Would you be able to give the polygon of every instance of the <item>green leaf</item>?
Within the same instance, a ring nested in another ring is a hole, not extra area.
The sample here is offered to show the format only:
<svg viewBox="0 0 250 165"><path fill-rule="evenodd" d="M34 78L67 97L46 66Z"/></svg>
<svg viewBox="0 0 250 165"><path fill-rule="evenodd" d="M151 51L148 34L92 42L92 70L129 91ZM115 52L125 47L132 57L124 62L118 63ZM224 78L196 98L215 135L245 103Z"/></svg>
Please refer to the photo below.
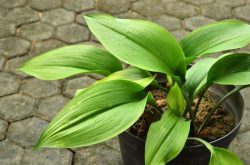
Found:
<svg viewBox="0 0 250 165"><path fill-rule="evenodd" d="M116 72L94 83L98 83L106 81L115 80L125 80L132 81L144 87L148 86L150 82L152 85L156 85L158 84L156 80L154 80L154 76L152 76L150 72L143 70L140 69L135 67L129 67L129 68L119 71ZM78 89L75 95L77 95L85 89Z"/></svg>
<svg viewBox="0 0 250 165"><path fill-rule="evenodd" d="M188 137L189 132L190 128L190 121L187 121L182 117L176 114L173 110L169 109L163 115L160 121L154 123L150 126L146 141L145 156L145 164L148 165L165 165L167 161L168 162L173 159L180 153L183 148Z"/></svg>
<svg viewBox="0 0 250 165"><path fill-rule="evenodd" d="M208 72L211 67L216 61L218 59L212 58L204 58L206 59L202 59L193 65L192 66L191 68L187 70L186 77L186 81L184 85L185 90L188 94L188 98L189 98L191 102L194 98L201 90L206 84L207 80L207 76Z"/></svg>
<svg viewBox="0 0 250 165"><path fill-rule="evenodd" d="M147 101L147 95L144 91L143 87L133 82L124 80L112 80L93 85L87 88L71 100L57 115L48 126L43 133L36 148L44 147L61 148L78 147L87 146L105 141L119 134L129 128L133 123L137 121L142 114Z"/></svg>
<svg viewBox="0 0 250 165"><path fill-rule="evenodd" d="M208 73L207 80L207 84L215 83L225 85L249 85L250 83L250 54L240 53L236 53L238 54L232 54L224 56L215 62L211 68Z"/></svg>
<svg viewBox="0 0 250 165"><path fill-rule="evenodd" d="M82 88L84 89L77 89L74 96L76 96L80 94L80 93L86 89L87 88Z"/></svg>
<svg viewBox="0 0 250 165"><path fill-rule="evenodd" d="M130 67L126 69L121 71L116 72L108 76L101 80L100 81L100 82L114 80L125 80L132 81L139 84L144 87L145 87L149 85L148 83L149 81L147 80L154 78L150 72L134 67ZM154 85L157 85L157 82L154 80L153 82L151 81Z"/></svg>
<svg viewBox="0 0 250 165"><path fill-rule="evenodd" d="M224 165L229 164L240 165L244 165L242 161L232 152L229 150L221 148L215 147L214 146L213 151L209 164L210 165Z"/></svg>
<svg viewBox="0 0 250 165"><path fill-rule="evenodd" d="M151 71L164 73L173 75L174 76L180 76L184 77L185 72L184 55L181 47L174 37L162 27L156 24L146 21L142 20L122 19L117 19L111 16L102 14L90 14L84 16L85 19L90 29L107 50L111 52L115 56L121 60L133 66L143 69Z"/></svg>
<svg viewBox="0 0 250 165"><path fill-rule="evenodd" d="M221 148L215 147L212 146L212 145L205 141L199 138L191 138L189 139L196 140L202 143L209 149L211 153L211 157L210 160L209 165L240 165L244 165L242 161L239 158L239 157L229 150Z"/></svg>
<svg viewBox="0 0 250 165"><path fill-rule="evenodd" d="M185 54L187 58L191 58L190 62L194 60L195 58L203 55L222 51L235 49L243 47L250 43L250 25L241 21L235 20L225 20L227 21L222 21L206 25L199 28L187 35L181 42L182 47Z"/></svg>
<svg viewBox="0 0 250 165"><path fill-rule="evenodd" d="M169 108L178 112L180 116L182 116L184 112L184 97L182 92L177 83L175 83L173 87L170 90L167 97L167 104Z"/></svg>
<svg viewBox="0 0 250 165"><path fill-rule="evenodd" d="M46 80L51 80L62 79L74 75L82 73L97 73L106 76L114 72L123 69L120 61L112 55L103 49L88 45L74 45L72 46L68 46L56 49L45 53L39 56L33 58L21 66L18 70L22 71L28 74L41 79Z"/></svg>

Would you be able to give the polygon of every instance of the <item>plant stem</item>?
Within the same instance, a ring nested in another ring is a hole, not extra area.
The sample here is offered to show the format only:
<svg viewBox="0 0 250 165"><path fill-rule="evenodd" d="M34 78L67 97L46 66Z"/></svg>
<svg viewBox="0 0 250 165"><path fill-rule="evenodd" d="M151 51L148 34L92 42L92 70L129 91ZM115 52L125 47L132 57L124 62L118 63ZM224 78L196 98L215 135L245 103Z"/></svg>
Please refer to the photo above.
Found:
<svg viewBox="0 0 250 165"><path fill-rule="evenodd" d="M211 118L211 117L217 110L220 106L226 99L240 90L246 87L247 86L238 86L236 87L224 96L223 97L217 104L209 113L205 118L205 119L202 123L198 130L197 134L199 135L201 130L203 129Z"/></svg>
<svg viewBox="0 0 250 165"><path fill-rule="evenodd" d="M207 86L201 93L200 95L197 103L194 110L194 117L196 117L196 115L199 109L200 104L202 100L202 99L204 96L208 88Z"/></svg>
<svg viewBox="0 0 250 165"><path fill-rule="evenodd" d="M168 93L168 90L163 87L159 85L157 85L157 87L166 93Z"/></svg>
<svg viewBox="0 0 250 165"><path fill-rule="evenodd" d="M188 137L188 140L192 140L199 141L199 138L195 137Z"/></svg>
<svg viewBox="0 0 250 165"><path fill-rule="evenodd" d="M152 105L151 103L151 107L152 106L161 114L165 113L164 112L161 108L156 105Z"/></svg>
<svg viewBox="0 0 250 165"><path fill-rule="evenodd" d="M183 95L185 99L186 103L185 111L184 112L183 117L186 118L187 112L188 114L190 107L191 109L191 105L187 94L184 88L183 90Z"/></svg>
<svg viewBox="0 0 250 165"><path fill-rule="evenodd" d="M190 105L189 99L185 91L184 90L183 94L186 101L186 107L184 112L183 117L186 118L186 115L189 111L189 113L191 120L193 128L194 134L196 131L195 118L191 108L191 103Z"/></svg>
<svg viewBox="0 0 250 165"><path fill-rule="evenodd" d="M204 140L200 138L194 137L189 137L188 140L193 140L197 141L203 145L207 147L207 149L212 150L212 146L207 142Z"/></svg>
<svg viewBox="0 0 250 165"><path fill-rule="evenodd" d="M197 130L195 122L195 118L191 108L189 108L188 111L190 115L193 128L193 133L196 134Z"/></svg>
<svg viewBox="0 0 250 165"><path fill-rule="evenodd" d="M195 137L188 137L188 140L194 140L200 142L201 143L205 140Z"/></svg>

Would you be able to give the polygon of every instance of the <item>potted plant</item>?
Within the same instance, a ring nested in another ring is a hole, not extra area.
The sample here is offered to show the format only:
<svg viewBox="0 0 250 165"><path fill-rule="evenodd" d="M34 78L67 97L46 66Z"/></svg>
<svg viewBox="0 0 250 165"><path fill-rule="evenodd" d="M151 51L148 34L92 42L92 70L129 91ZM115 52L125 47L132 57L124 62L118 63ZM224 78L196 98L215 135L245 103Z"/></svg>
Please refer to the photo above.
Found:
<svg viewBox="0 0 250 165"><path fill-rule="evenodd" d="M87 88L78 90L75 97L60 111L43 132L35 148L47 147L52 148L71 148L87 146L105 141L120 134L123 158L124 164L144 164L149 165L178 164L178 160L189 161L185 157L195 154L203 158L203 153L210 151L210 155L205 154L205 158L196 164L224 165L231 164L243 164L239 158L229 150L213 146L220 146L226 148L236 135L241 123L243 114L243 103L238 91L250 85L250 53L227 53L217 58L208 57L200 60L192 65L193 61L203 56L218 52L236 49L247 45L250 41L250 25L237 20L228 20L206 25L190 33L179 42L164 28L154 23L142 20L119 19L103 14L89 14L84 16L88 26L97 39L101 42L105 49L89 45L72 45L56 49L35 57L21 66L19 70L43 80L54 80L66 78L73 75L87 73L97 73L106 77ZM225 115L234 113L236 120L232 128L221 137L206 141L206 137L202 139L201 133L208 124ZM129 129L145 113L153 119L148 122L149 130L145 129L147 134L145 148L145 163L144 159L144 141L130 133L121 133ZM203 118L198 122L198 114L204 111L199 106L209 100L217 100ZM161 99L167 106L161 106L153 91L164 93ZM134 161L126 160L126 154L135 153L132 157L128 158ZM121 61L131 65L129 68L123 68ZM220 111L220 117L214 115ZM178 158L180 153L184 158ZM201 160L194 158L195 162ZM159 75L163 81L159 80ZM138 145L143 147L134 147Z"/></svg>

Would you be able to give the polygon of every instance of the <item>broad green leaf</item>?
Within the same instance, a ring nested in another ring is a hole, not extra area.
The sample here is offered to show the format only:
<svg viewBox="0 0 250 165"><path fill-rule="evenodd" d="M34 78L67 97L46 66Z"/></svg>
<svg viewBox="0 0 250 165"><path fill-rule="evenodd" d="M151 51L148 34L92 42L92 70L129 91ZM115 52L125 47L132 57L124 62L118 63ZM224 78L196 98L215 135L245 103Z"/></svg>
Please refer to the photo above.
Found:
<svg viewBox="0 0 250 165"><path fill-rule="evenodd" d="M188 137L189 132L190 128L190 121L187 121L182 117L176 114L173 110L169 109L163 115L160 121L154 123L150 126L146 141L145 156L145 164L148 165L165 165L167 161L168 162L175 158L181 151L183 148Z"/></svg>
<svg viewBox="0 0 250 165"><path fill-rule="evenodd" d="M39 56L33 58L21 66L18 70L22 71L28 74L41 79L46 80L51 80L62 79L74 75L82 73L97 73L106 76L114 72L122 69L121 62L115 57L103 49L88 45L75 45L71 46L68 46L56 49L45 53Z"/></svg>
<svg viewBox="0 0 250 165"><path fill-rule="evenodd" d="M79 95L80 93L86 89L87 88L82 88L84 89L77 89L75 93L75 96Z"/></svg>
<svg viewBox="0 0 250 165"><path fill-rule="evenodd" d="M193 65L192 66L191 68L187 70L186 77L186 81L184 87L186 92L187 92L191 102L194 98L206 84L207 76L208 72L211 67L216 61L218 59L212 58L204 58L206 59L202 59Z"/></svg>
<svg viewBox="0 0 250 165"><path fill-rule="evenodd" d="M211 154L209 165L244 165L242 161L239 158L239 157L229 150L221 148L215 147L212 146L212 145L205 141L201 139L197 138L192 138L190 139L196 140L202 143L210 150Z"/></svg>
<svg viewBox="0 0 250 165"><path fill-rule="evenodd" d="M175 76L179 76L184 77L185 72L184 55L181 47L174 37L167 31L162 27L156 24L146 21L142 20L122 19L117 19L111 16L102 14L91 14L83 16L85 19L90 29L107 50L111 52L115 56L121 60L133 66L146 70L168 74Z"/></svg>
<svg viewBox="0 0 250 165"><path fill-rule="evenodd" d="M157 85L157 82L151 74L150 72L143 70L140 69L135 67L132 67L125 69L121 71L118 71L94 83L98 83L106 81L115 80L125 80L132 81L144 87L148 86L149 84L150 83L154 85ZM77 95L82 91L85 89L78 89L75 95Z"/></svg>
<svg viewBox="0 0 250 165"><path fill-rule="evenodd" d="M169 108L178 112L180 116L182 116L184 112L184 97L182 92L177 83L176 82L170 90L167 97L167 104Z"/></svg>
<svg viewBox="0 0 250 165"><path fill-rule="evenodd" d="M224 165L229 164L240 165L244 165L242 161L238 158L238 156L234 154L234 153L229 150L221 148L215 147L214 146L213 151L209 164L210 165Z"/></svg>
<svg viewBox="0 0 250 165"><path fill-rule="evenodd" d="M235 54L232 54L224 56L215 62L211 68L208 73L207 79L207 83L208 85L212 83L213 82L214 83L226 85L246 85L250 84L250 54L239 53Z"/></svg>
<svg viewBox="0 0 250 165"><path fill-rule="evenodd" d="M116 72L108 76L101 80L100 81L100 82L114 80L127 80L135 82L139 84L144 87L148 86L149 85L148 82L149 82L148 80L153 78L152 74L149 72L135 67L131 67L124 70ZM158 83L154 80L152 83L156 85Z"/></svg>
<svg viewBox="0 0 250 165"><path fill-rule="evenodd" d="M87 88L71 100L57 115L48 126L43 133L36 148L45 147L59 148L78 147L87 146L101 142L111 138L119 134L127 129L135 122L136 122L143 112L147 101L147 95L145 92L143 87L133 82L124 80L111 80L93 85Z"/></svg>
<svg viewBox="0 0 250 165"><path fill-rule="evenodd" d="M156 83L156 81L155 81L153 76L151 77L144 78L140 80L135 80L132 82L134 82L142 86L142 87L146 87L147 86L151 83ZM75 96L77 95L86 89L87 88L82 88L84 89L78 89L75 94ZM121 78L119 79L109 79L111 80L105 79L105 81L116 80L126 80L130 81L132 80L126 79ZM105 82L100 80L95 83Z"/></svg>
<svg viewBox="0 0 250 165"><path fill-rule="evenodd" d="M243 47L250 43L250 25L244 22L236 20L225 20L227 21L222 21L210 24L203 26L192 32L182 39L181 44L186 57L194 60L195 58L203 55L222 51L235 49ZM192 60L188 61L191 62Z"/></svg>

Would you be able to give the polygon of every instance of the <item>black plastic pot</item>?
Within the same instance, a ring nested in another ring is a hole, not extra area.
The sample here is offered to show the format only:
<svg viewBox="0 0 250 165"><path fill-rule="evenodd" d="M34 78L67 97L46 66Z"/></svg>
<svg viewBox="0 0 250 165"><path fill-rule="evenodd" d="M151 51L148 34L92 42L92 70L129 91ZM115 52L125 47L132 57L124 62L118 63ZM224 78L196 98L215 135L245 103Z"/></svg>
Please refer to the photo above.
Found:
<svg viewBox="0 0 250 165"><path fill-rule="evenodd" d="M119 139L122 157L124 165L144 165L144 159L145 141L127 132L125 132L119 135ZM228 148L229 145L238 133L241 124L243 119L244 109L244 103L242 97L240 93L236 93L236 94L232 96L225 101L223 106L229 110L233 113L235 117L236 125L233 130L223 137L211 142L212 145L217 147ZM205 147L201 145L196 146L185 146L179 155L172 161L167 164L171 165L209 165L210 153ZM216 85L209 88L209 91L212 92L217 100L223 96L234 88L233 86L222 86Z"/></svg>

